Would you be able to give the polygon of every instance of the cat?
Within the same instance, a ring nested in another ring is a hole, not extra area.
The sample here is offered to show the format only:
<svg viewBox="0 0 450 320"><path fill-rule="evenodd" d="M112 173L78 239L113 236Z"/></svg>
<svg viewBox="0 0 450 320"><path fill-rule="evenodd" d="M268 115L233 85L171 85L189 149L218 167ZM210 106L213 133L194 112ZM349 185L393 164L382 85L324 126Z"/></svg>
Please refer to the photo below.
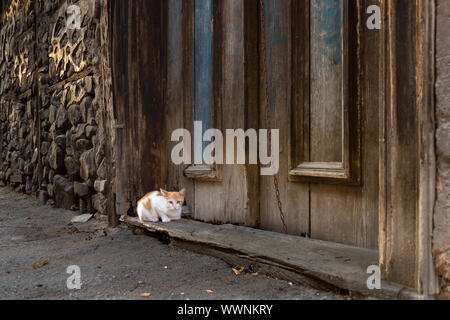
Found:
<svg viewBox="0 0 450 320"><path fill-rule="evenodd" d="M184 188L178 192L171 192L161 189L158 191L151 192L138 201L137 211L140 222L158 222L160 218L163 223L167 223L173 221L181 219L182 209L184 202L186 191Z"/></svg>

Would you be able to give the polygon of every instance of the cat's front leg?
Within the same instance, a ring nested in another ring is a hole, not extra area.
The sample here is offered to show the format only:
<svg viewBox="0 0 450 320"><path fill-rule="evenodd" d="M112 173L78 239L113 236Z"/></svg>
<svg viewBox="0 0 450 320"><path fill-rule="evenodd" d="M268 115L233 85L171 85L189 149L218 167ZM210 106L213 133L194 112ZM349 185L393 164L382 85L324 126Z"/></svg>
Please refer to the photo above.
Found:
<svg viewBox="0 0 450 320"><path fill-rule="evenodd" d="M160 217L162 222L165 223L167 223L171 221L171 220L166 213L164 213L159 210L157 211L159 216Z"/></svg>
<svg viewBox="0 0 450 320"><path fill-rule="evenodd" d="M160 218L161 216L161 220L163 223L167 223L171 222L171 219L165 215L161 215Z"/></svg>

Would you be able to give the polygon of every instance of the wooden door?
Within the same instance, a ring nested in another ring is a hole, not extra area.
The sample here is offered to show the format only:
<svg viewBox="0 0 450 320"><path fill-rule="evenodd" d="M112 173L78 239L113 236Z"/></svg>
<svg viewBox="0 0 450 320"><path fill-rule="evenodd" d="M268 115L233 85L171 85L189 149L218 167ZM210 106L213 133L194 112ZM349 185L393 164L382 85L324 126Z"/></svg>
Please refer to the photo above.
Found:
<svg viewBox="0 0 450 320"><path fill-rule="evenodd" d="M265 0L266 20L266 49L268 73L268 92L262 89L260 101L264 102L268 94L272 128L280 128L280 169L278 176L281 199L289 233L367 248L376 249L378 245L378 72L377 51L378 34L364 29L362 5L371 1L328 0L291 1ZM260 187L261 209L261 228L278 231L283 230L272 177L262 177ZM263 103L260 115L260 126L265 127L267 104Z"/></svg>
<svg viewBox="0 0 450 320"><path fill-rule="evenodd" d="M202 120L204 130L211 126L225 133L226 129L266 129L267 106L270 108L272 128L280 130L280 160L278 176L280 196L289 233L367 248L376 249L378 241L378 133L379 65L376 53L379 47L379 34L364 28L364 8L376 2L372 0L351 1L347 0L265 0L265 40L268 77L264 80L259 0L207 0L169 0L168 5L168 31L167 110L165 114L164 136L169 139L174 129L183 128L194 134L194 120ZM176 143L168 143L164 160L168 169L167 185L169 189L188 188L188 204L195 218L205 222L234 223L282 232L283 228L278 209L273 177L260 176L259 166L247 164L205 166L196 164L175 166L170 160L171 149Z"/></svg>
<svg viewBox="0 0 450 320"><path fill-rule="evenodd" d="M403 0L264 0L266 32L262 38L259 0L205 0L195 18L195 0L138 0L131 2L113 0L111 4L112 16L112 46L116 141L116 201L118 215L133 211L132 203L146 192L164 186L169 189L188 188L187 200L195 218L206 222L235 223L283 232L273 177L260 176L258 165L241 165L208 167L175 165L171 160L171 133L178 128L186 128L192 133L194 118L221 130L243 128L265 129L268 109L273 127L280 130L280 163L278 175L280 197L289 233L376 250L379 242L380 263L387 279L413 287L432 286L431 245L433 181L433 149L426 142L434 136L425 131L433 126L431 100L433 81L425 81L434 71L427 55L432 23L432 3ZM383 30L366 29L366 9L372 5L381 5ZM203 64L195 64L195 19L208 28L200 31L197 46L207 45L207 58L199 57ZM264 79L262 73L262 39L265 38L268 77ZM207 75L209 84L196 80L196 75Z"/></svg>
<svg viewBox="0 0 450 320"><path fill-rule="evenodd" d="M257 0L244 1L240 0L168 0L168 23L169 33L168 52L169 62L168 66L166 136L170 137L174 129L184 128L189 131L193 140L196 133L194 121L202 121L202 131L212 128L218 129L225 135L226 129L235 129L258 128L257 116L251 119L246 116L251 111L255 115L258 101L255 68L249 66L257 65ZM257 175L253 174L258 168L244 165L205 165L201 163L195 163L195 155L189 165L175 165L168 158L168 189L187 188L187 204L194 218L206 222L233 223L256 226L258 217L259 203L255 200L258 190ZM255 84L250 89L247 85L251 76ZM171 149L176 143L169 143L167 152L170 156ZM250 54L253 60L245 60ZM249 28L253 28L251 32L247 32ZM197 150L192 150L193 155Z"/></svg>
<svg viewBox="0 0 450 320"><path fill-rule="evenodd" d="M136 201L148 192L165 186L167 179L167 168L166 164L167 155L165 151L166 139L164 135L164 117L166 113L165 93L167 48L167 10L165 1L155 0L120 1L115 0L111 2L112 21L111 25L112 43L112 70L113 74L115 123L113 127L116 133L115 155L116 175L115 187L116 199L116 210L118 215L135 214Z"/></svg>

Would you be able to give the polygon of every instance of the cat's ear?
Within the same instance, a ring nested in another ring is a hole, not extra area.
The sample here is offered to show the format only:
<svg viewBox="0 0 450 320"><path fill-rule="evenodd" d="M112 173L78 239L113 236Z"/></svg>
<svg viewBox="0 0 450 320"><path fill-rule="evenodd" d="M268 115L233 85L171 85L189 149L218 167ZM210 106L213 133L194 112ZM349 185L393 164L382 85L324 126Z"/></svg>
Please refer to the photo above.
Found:
<svg viewBox="0 0 450 320"><path fill-rule="evenodd" d="M184 188L180 190L179 193L180 195L184 197L186 194L186 189Z"/></svg>
<svg viewBox="0 0 450 320"><path fill-rule="evenodd" d="M162 189L160 189L160 191L163 196L167 196L168 194L168 192L166 190Z"/></svg>

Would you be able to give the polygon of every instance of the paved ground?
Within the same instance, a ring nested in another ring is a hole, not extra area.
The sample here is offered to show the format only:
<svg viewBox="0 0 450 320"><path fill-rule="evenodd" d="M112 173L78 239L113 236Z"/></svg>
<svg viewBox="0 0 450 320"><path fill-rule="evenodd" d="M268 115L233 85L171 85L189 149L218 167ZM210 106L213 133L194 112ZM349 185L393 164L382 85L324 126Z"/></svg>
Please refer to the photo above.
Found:
<svg viewBox="0 0 450 320"><path fill-rule="evenodd" d="M222 261L211 257L201 255L165 244L154 238L144 235L137 235L123 225L116 229L107 229L104 221L93 219L87 223L74 225L69 221L77 214L73 212L42 206L32 197L16 193L7 188L0 188L0 299L210 299L344 299L345 297L329 292L323 292L271 278L264 275L254 275L247 273L235 275L231 267ZM82 290L67 290L66 281L70 275L65 272L69 265L78 265L81 271ZM33 263L40 262L48 258L48 264L36 269L32 268ZM142 293L151 293L150 297L142 297Z"/></svg>

